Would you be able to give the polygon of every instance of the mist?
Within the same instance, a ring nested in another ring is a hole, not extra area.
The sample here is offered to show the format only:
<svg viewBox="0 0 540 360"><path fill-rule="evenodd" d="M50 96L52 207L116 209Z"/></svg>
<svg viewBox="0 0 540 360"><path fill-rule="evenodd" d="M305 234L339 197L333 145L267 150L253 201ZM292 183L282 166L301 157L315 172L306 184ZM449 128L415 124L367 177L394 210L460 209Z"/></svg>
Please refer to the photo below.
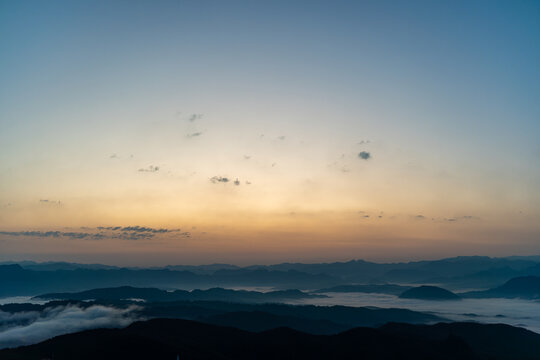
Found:
<svg viewBox="0 0 540 360"><path fill-rule="evenodd" d="M95 328L113 328L124 327L139 319L135 312L140 308L134 305L124 309L95 305L85 308L74 305L47 308L42 312L33 311L16 313L11 313L0 311L0 348L14 347L36 343L59 335Z"/></svg>

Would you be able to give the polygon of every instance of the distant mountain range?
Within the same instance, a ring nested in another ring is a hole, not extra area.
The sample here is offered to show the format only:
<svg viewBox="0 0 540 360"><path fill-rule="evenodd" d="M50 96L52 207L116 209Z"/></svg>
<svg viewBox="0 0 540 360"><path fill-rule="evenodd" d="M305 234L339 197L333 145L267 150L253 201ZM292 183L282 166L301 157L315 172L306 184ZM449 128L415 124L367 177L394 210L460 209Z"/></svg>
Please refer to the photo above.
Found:
<svg viewBox="0 0 540 360"><path fill-rule="evenodd" d="M214 288L203 290L196 289L192 291L178 290L170 291L166 291L155 288L137 288L129 286L95 289L80 292L72 293L50 293L36 296L34 299L50 300L92 300L96 299L103 300L125 300L134 299L154 302L158 301L162 302L181 301L223 301L255 303L262 302L280 302L293 299L301 299L319 297L327 297L324 295L314 294L310 294L297 290L287 290L263 292Z"/></svg>
<svg viewBox="0 0 540 360"><path fill-rule="evenodd" d="M364 285L340 285L328 288L320 289L314 292L318 293L341 293L345 292L356 293L354 292L363 293L374 293L395 295L399 295L403 293L403 292L412 288L411 286L404 286L393 284L368 284Z"/></svg>
<svg viewBox="0 0 540 360"><path fill-rule="evenodd" d="M318 288L322 285L334 285L339 283L339 279L323 274L318 275L299 272L294 270L286 271L273 271L262 269L217 270L211 275L202 275L187 271L161 270L154 270L142 269L138 270L126 269L93 269L79 268L71 270L38 271L26 269L17 264L10 265L0 265L0 296L36 295L40 293L51 292L80 291L95 288L125 286L147 287L149 286L167 289L181 289L219 287L248 286L276 287L283 289L295 288L300 289Z"/></svg>
<svg viewBox="0 0 540 360"><path fill-rule="evenodd" d="M243 267L225 264L219 264L195 266L171 266L160 268L123 268L96 264L54 263L43 263L25 262L0 265L0 296L31 295L48 292L80 291L95 288L125 286L148 287L157 287L167 289L185 289L219 287L271 287L279 289L321 289L335 291L344 291L336 286L344 285L379 285L378 289L358 286L354 291L369 292L374 290L396 295L402 291L389 283L412 285L436 285L452 290L460 290L496 287L513 278L525 276L540 276L540 263L538 257L523 257L495 258L472 256L450 258L440 260L381 264L359 260L343 262L311 264L286 263L274 265L258 265Z"/></svg>
<svg viewBox="0 0 540 360"><path fill-rule="evenodd" d="M461 298L457 295L452 292L442 288L434 286L421 286L408 289L398 296L401 298L415 299L432 300L443 301L452 300L461 300Z"/></svg>
<svg viewBox="0 0 540 360"><path fill-rule="evenodd" d="M526 276L524 277L519 277L511 279L502 285L494 288L483 291L474 291L465 293L460 295L467 298L511 298L534 299L532 300L540 299L540 276Z"/></svg>
<svg viewBox="0 0 540 360"><path fill-rule="evenodd" d="M154 319L149 321L137 322L123 329L96 329L56 337L38 344L0 351L0 356L3 360L40 359L70 360L117 359L143 360L150 359L263 359L369 359L388 360L392 359L475 360L487 359L500 360L535 360L540 358L540 335L526 330L505 325L484 325L472 323L442 323L428 326L424 325L388 324L379 328L356 328L334 335L314 335L282 327L262 332L250 332L230 327L225 327L185 320L169 319Z"/></svg>
<svg viewBox="0 0 540 360"><path fill-rule="evenodd" d="M377 327L389 322L401 322L419 324L432 323L447 320L436 315L404 309L363 307L296 305L292 305L273 303L244 303L232 302L226 299L219 301L136 302L130 300L101 300L91 301L68 300L52 301L42 305L26 303L0 305L0 311L11 315L5 317L16 321L30 312L45 314L55 313L67 307L86 309L97 306L119 309L132 309L132 316L140 319L161 318L187 319L230 326L252 331L258 331L267 330L282 326L287 326L298 330L316 334L332 334L359 326Z"/></svg>

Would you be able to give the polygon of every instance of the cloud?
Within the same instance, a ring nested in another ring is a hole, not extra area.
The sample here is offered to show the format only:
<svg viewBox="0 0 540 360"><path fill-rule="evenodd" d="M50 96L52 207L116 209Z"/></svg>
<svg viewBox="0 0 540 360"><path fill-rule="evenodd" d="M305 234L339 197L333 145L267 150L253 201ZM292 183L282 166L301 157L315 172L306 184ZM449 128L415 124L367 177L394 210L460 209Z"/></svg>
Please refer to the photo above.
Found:
<svg viewBox="0 0 540 360"><path fill-rule="evenodd" d="M464 216L455 217L447 218L442 219L447 222L456 222L464 220L478 220L481 218L469 215L466 215Z"/></svg>
<svg viewBox="0 0 540 360"><path fill-rule="evenodd" d="M248 160L251 159L251 156L245 155L244 154L244 159Z"/></svg>
<svg viewBox="0 0 540 360"><path fill-rule="evenodd" d="M113 239L136 240L140 240L151 239L158 235L168 233L178 233L178 235L186 237L190 237L190 234L186 232L179 232L182 230L180 229L153 228L141 226L111 226L105 227L101 226L96 228L101 231L108 231L112 233L108 234L102 234L103 236L112 238Z"/></svg>
<svg viewBox="0 0 540 360"><path fill-rule="evenodd" d="M47 204L60 205L62 204L60 200L41 199L38 201L43 204Z"/></svg>
<svg viewBox="0 0 540 360"><path fill-rule="evenodd" d="M480 220L481 218L476 216L466 215L465 216L461 216L460 219L467 220Z"/></svg>
<svg viewBox="0 0 540 360"><path fill-rule="evenodd" d="M186 236L190 234L180 233L181 229L152 228L141 226L110 226L106 227L100 226L94 229L99 232L74 232L52 231L15 231L11 232L7 231L0 231L0 235L20 237L18 236L49 238L59 238L64 237L72 239L100 240L108 238L112 239L141 240L154 238L157 235L168 233L178 233L182 236ZM84 230L93 230L89 228L84 228Z"/></svg>
<svg viewBox="0 0 540 360"><path fill-rule="evenodd" d="M225 177L218 176L214 176L209 180L213 183L227 183L231 180L229 178Z"/></svg>
<svg viewBox="0 0 540 360"><path fill-rule="evenodd" d="M372 141L369 140L362 140L356 144L360 145L368 144Z"/></svg>
<svg viewBox="0 0 540 360"><path fill-rule="evenodd" d="M242 183L242 181L241 180L237 178L233 181L231 178L227 177L218 176L214 176L208 180L214 184L223 183L225 184L230 183L230 182L236 186L240 186ZM252 183L248 181L244 181L246 185L250 185Z"/></svg>
<svg viewBox="0 0 540 360"><path fill-rule="evenodd" d="M173 230L162 228L158 228L160 229L146 227L136 226L130 226L122 227L118 226L112 227L106 227L100 226L96 228L100 230L122 231L144 232L157 233L163 233L177 231L179 231L175 229Z"/></svg>
<svg viewBox="0 0 540 360"><path fill-rule="evenodd" d="M278 136L277 139L282 141L286 139L286 136L282 135L283 136Z"/></svg>
<svg viewBox="0 0 540 360"><path fill-rule="evenodd" d="M118 158L117 154L115 153L111 155L110 156L109 158L111 159L115 159Z"/></svg>
<svg viewBox="0 0 540 360"><path fill-rule="evenodd" d="M371 154L370 153L365 151L361 151L358 155L359 158L365 160L367 160L371 158Z"/></svg>
<svg viewBox="0 0 540 360"><path fill-rule="evenodd" d="M109 237L113 239L134 240L143 240L150 239L154 237L154 233L141 233L124 231L124 232L119 233L110 235Z"/></svg>
<svg viewBox="0 0 540 360"><path fill-rule="evenodd" d="M425 216L421 215L416 215L415 218L421 220L425 219Z"/></svg>
<svg viewBox="0 0 540 360"><path fill-rule="evenodd" d="M159 171L160 168L157 166L153 166L151 165L147 168L142 168L137 171L142 172L155 172Z"/></svg>
<svg viewBox="0 0 540 360"><path fill-rule="evenodd" d="M200 132L193 132L195 133L188 134L187 137L189 138L198 137L202 135L204 133Z"/></svg>
<svg viewBox="0 0 540 360"><path fill-rule="evenodd" d="M0 311L0 323L4 325L0 329L0 348L13 347L32 344L60 335L95 328L107 328L124 327L139 319L137 312L140 308L136 306L132 306L122 309L97 305L93 305L85 308L75 305L68 305L66 306L61 306L46 308L41 312L34 312L8 313Z"/></svg>
<svg viewBox="0 0 540 360"><path fill-rule="evenodd" d="M191 122L193 122L202 118L203 116L203 114L197 114L193 113L195 114L191 114L188 119Z"/></svg>
<svg viewBox="0 0 540 360"><path fill-rule="evenodd" d="M39 231L18 231L16 232L0 231L0 235L14 236L39 237L53 237L51 238L68 237L74 239L95 239L95 240L104 238L105 236L101 234L97 233L70 232L52 231L45 231L47 232Z"/></svg>

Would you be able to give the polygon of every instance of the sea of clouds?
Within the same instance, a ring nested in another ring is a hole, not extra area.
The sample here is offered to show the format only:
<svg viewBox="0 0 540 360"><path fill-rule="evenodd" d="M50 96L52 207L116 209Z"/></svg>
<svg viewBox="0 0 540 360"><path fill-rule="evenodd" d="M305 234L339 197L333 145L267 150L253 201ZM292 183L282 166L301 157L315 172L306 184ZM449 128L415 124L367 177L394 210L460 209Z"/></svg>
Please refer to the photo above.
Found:
<svg viewBox="0 0 540 360"><path fill-rule="evenodd" d="M119 308L96 305L85 307L74 305L66 305L47 308L42 312L34 311L9 313L0 311L0 348L14 347L36 343L60 335L95 328L115 328L127 326L133 322L140 319L137 315L138 306Z"/></svg>

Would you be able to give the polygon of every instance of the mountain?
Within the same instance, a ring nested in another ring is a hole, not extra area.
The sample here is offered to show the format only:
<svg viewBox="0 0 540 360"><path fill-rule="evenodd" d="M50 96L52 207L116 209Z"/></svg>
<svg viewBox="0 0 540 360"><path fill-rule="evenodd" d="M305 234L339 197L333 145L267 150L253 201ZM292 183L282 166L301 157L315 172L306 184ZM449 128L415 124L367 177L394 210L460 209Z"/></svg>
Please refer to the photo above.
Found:
<svg viewBox="0 0 540 360"><path fill-rule="evenodd" d="M461 300L461 298L457 295L452 292L442 288L434 286L418 286L405 291L398 297L403 298L411 299L434 300Z"/></svg>
<svg viewBox="0 0 540 360"><path fill-rule="evenodd" d="M294 270L314 274L327 274L342 279L344 283L366 283L375 282L404 283L450 283L454 282L456 286L476 286L480 284L482 271L487 275L483 280L500 282L501 277L507 279L518 274L528 274L529 270L540 263L537 257L492 258L485 256L460 256L436 260L427 260L411 262L391 263L375 263L362 260L353 260L346 262L325 263L317 264L286 263L266 266L250 266L253 268L284 271L285 270ZM468 277L474 275L479 279L473 279L469 284ZM495 274L494 278L490 280L491 274ZM504 272L498 271L505 268Z"/></svg>
<svg viewBox="0 0 540 360"><path fill-rule="evenodd" d="M246 311L242 312L232 312L210 316L201 320L202 322L216 325L232 327L248 331L255 332L265 331L281 327L287 327L295 330L313 334L335 334L349 329L352 327L342 324L336 323L332 321L324 319L308 319L294 316L278 315L267 312L259 311Z"/></svg>
<svg viewBox="0 0 540 360"><path fill-rule="evenodd" d="M238 303L222 301L185 301L163 302L140 302L124 300L100 300L90 301L68 300L59 300L40 305L36 304L12 304L0 305L0 311L3 315L3 325L7 325L8 319L12 324L25 325L32 325L23 319L29 318L40 319L40 328L46 328L48 319L54 320L56 316L64 311L85 313L91 316L92 312L84 312L90 308L97 309L101 312L107 309L111 313L124 313L128 310L131 319L169 318L194 320L232 326L248 330L267 330L277 327L286 326L306 332L318 334L330 334L360 326L376 327L389 322L423 323L433 323L446 320L435 315L404 309L396 309L335 306L292 305L273 303Z"/></svg>
<svg viewBox="0 0 540 360"><path fill-rule="evenodd" d="M225 269L226 270L237 270L242 268L235 265L227 264L223 264L215 263L217 264L201 265L169 265L162 268L157 266L155 269L166 269L176 271L189 271L198 274L204 274L208 275L212 274L216 271Z"/></svg>
<svg viewBox="0 0 540 360"><path fill-rule="evenodd" d="M320 289L313 292L318 293L349 292L368 293L374 293L395 295L399 295L405 291L411 288L410 286L404 286L392 284L370 284L366 285L340 285L328 288Z"/></svg>
<svg viewBox="0 0 540 360"><path fill-rule="evenodd" d="M413 284L437 284L446 288L455 290L487 288L496 286L515 277L526 276L540 276L540 264L537 257L524 257L494 258L478 256L469 256L436 260L396 263L377 263L360 260L341 262L312 264L290 263L241 267L227 264L216 264L196 266L174 265L158 268L121 268L97 264L55 263L37 263L24 261L19 264L9 263L0 266L1 296L30 295L47 292L79 291L91 288L126 286L193 289L213 287L262 286L283 289L293 288L302 289L318 289L332 287L339 285L351 285L396 283Z"/></svg>
<svg viewBox="0 0 540 360"><path fill-rule="evenodd" d="M123 300L136 299L154 302L159 301L188 301L203 300L210 301L253 302L275 302L296 299L319 297L326 297L323 295L311 294L305 293L299 290L290 290L263 292L225 289L221 288L213 288L206 290L199 290L187 291L183 290L167 291L154 288L139 288L128 286L121 287L94 289L80 292L70 293L51 293L35 296L34 299L49 300L91 300L95 299L108 300Z"/></svg>
<svg viewBox="0 0 540 360"><path fill-rule="evenodd" d="M369 328L357 328L335 335L313 335L286 328L279 328L258 333L186 320L154 319L149 321L137 322L123 329L96 329L56 337L38 344L0 351L0 356L3 360L48 359L62 360L69 359L87 360L92 359L134 359L210 359L372 359L387 360L391 359L478 360L484 359L503 360L521 359L528 360L540 358L540 335L526 330L504 325L485 325L470 323L439 324L430 326L420 326L396 324L389 324L379 329Z"/></svg>
<svg viewBox="0 0 540 360"><path fill-rule="evenodd" d="M477 291L467 292L459 295L468 298L511 298L534 299L540 299L540 276L526 276L524 277L519 277L511 279L504 284L498 287L483 291Z"/></svg>
<svg viewBox="0 0 540 360"><path fill-rule="evenodd" d="M114 269L120 269L120 267L100 264L84 264L65 262L44 262L40 263L32 262L28 262L23 264L19 264L25 269L29 270L42 271L70 270L83 269L91 269L95 270L100 269L105 269L109 270Z"/></svg>
<svg viewBox="0 0 540 360"><path fill-rule="evenodd" d="M440 323L432 325L418 325L389 323L379 329L386 333L397 335L412 339L417 338L422 338L430 340L439 340L451 338L463 339L466 344L475 352L489 359L540 359L540 334L521 328L503 324L482 324L467 322L464 323L454 322L452 323Z"/></svg>
<svg viewBox="0 0 540 360"><path fill-rule="evenodd" d="M0 265L0 296L33 295L48 292L72 292L95 288L126 286L142 287L177 288L188 288L226 286L265 286L281 288L293 288L302 289L336 285L340 281L328 275L317 275L304 273L296 271L271 271L263 269L255 270L219 270L210 275L198 274L187 271L136 269L88 269L78 268L71 270L38 271L25 269L16 263L11 265Z"/></svg>

